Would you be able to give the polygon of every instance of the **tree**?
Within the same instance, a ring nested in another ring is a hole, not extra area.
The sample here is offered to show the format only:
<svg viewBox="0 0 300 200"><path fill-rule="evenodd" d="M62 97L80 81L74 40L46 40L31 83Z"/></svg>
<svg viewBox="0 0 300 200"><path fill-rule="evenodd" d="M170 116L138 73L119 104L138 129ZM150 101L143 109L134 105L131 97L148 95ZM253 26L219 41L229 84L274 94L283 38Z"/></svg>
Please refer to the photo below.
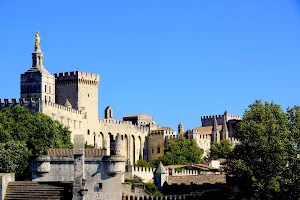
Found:
<svg viewBox="0 0 300 200"><path fill-rule="evenodd" d="M231 154L233 149L233 145L231 141L229 140L221 140L220 142L216 142L211 145L210 151L209 158L214 160L216 159L225 158L225 159L229 157Z"/></svg>
<svg viewBox="0 0 300 200"><path fill-rule="evenodd" d="M28 168L29 155L39 155L46 154L49 148L71 148L72 144L70 138L71 134L67 127L65 127L57 121L53 120L48 116L41 113L32 114L28 109L20 106L14 106L16 107L1 109L0 116L0 149L1 153L0 160L0 172L15 172L19 176L25 173L26 169L24 163L27 163ZM10 149L16 150L14 152Z"/></svg>
<svg viewBox="0 0 300 200"><path fill-rule="evenodd" d="M291 162L295 157L295 152L293 136L290 129L290 123L287 114L281 110L280 105L266 102L257 101L251 105L245 112L241 121L237 126L236 137L240 142L234 148L229 166L230 170L228 174L230 178L227 183L232 187L237 188L239 192L236 197L238 199L299 199L286 192L291 190L291 185L293 185L293 173L291 169Z"/></svg>
<svg viewBox="0 0 300 200"><path fill-rule="evenodd" d="M159 158L160 161L165 165L171 165L190 164L203 163L203 158L202 158L204 151L197 144L195 140L190 140L183 137L176 140L169 140L166 146L164 151L164 155Z"/></svg>

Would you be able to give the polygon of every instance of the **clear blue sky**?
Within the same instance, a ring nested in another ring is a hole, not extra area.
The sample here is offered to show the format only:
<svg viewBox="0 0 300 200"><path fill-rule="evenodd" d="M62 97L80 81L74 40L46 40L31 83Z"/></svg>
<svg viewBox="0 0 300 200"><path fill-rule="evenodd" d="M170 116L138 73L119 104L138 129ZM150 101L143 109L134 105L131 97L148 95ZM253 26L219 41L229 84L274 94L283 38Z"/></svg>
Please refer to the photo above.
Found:
<svg viewBox="0 0 300 200"><path fill-rule="evenodd" d="M78 70L99 73L101 77L99 89L99 115L103 118L103 111L108 104L113 107L116 119L128 114L145 113L152 115L159 124L176 128L181 120L187 129L200 126L200 116L204 115L221 114L227 109L229 113L242 115L249 104L258 99L279 103L285 108L296 104L300 105L299 81L300 65L300 2L295 0L220 0L216 1L202 0L154 0L148 1L136 0L108 1L96 0L92 1L62 0L41 1L21 0L0 0L0 34L1 98L19 98L19 75L31 67L31 54L33 50L35 30L40 32L45 67L52 73L72 71Z"/></svg>

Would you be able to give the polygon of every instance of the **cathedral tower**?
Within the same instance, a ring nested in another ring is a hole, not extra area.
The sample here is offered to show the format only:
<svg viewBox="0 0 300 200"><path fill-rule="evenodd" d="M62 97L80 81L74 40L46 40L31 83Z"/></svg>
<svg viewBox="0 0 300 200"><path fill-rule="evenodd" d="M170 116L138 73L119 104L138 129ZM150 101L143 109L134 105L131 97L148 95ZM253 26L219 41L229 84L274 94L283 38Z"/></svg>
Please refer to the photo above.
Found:
<svg viewBox="0 0 300 200"><path fill-rule="evenodd" d="M40 39L39 32L36 32L35 37L35 41L34 52L32 52L32 65L30 69L28 70L23 74L21 74L20 87L20 97L23 98L42 99L40 100L46 101L55 102L55 77L44 68L43 61L43 54L40 47Z"/></svg>

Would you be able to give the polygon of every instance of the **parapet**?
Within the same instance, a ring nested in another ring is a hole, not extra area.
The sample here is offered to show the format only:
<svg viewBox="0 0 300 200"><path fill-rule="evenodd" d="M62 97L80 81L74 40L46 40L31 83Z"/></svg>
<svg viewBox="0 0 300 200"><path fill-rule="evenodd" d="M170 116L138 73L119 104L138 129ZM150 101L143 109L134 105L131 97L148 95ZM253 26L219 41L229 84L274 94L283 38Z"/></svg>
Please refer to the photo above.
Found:
<svg viewBox="0 0 300 200"><path fill-rule="evenodd" d="M163 197L157 196L136 196L128 195L122 196L122 200L195 200L200 199L202 195L200 193L199 195L195 194L190 194L186 195L168 195Z"/></svg>
<svg viewBox="0 0 300 200"><path fill-rule="evenodd" d="M199 170L188 170L184 169L180 171L175 171L175 169L172 169L172 174L170 175L175 176L188 176L195 175L199 175L201 174L197 171Z"/></svg>
<svg viewBox="0 0 300 200"><path fill-rule="evenodd" d="M225 116L223 115L211 115L209 116L201 116L201 120L208 119L214 119L215 116L217 119L222 118Z"/></svg>
<svg viewBox="0 0 300 200"><path fill-rule="evenodd" d="M130 126L134 128L135 129L140 132L144 132L148 133L150 129L148 128L150 127L147 127L135 125L130 121L126 121L111 119L99 119L99 123L102 124L116 125L125 126Z"/></svg>
<svg viewBox="0 0 300 200"><path fill-rule="evenodd" d="M133 166L132 168L133 172L143 172L148 173L149 172L153 174L156 168L142 167Z"/></svg>
<svg viewBox="0 0 300 200"><path fill-rule="evenodd" d="M7 107L13 107L17 105L23 106L26 107L32 107L30 108L34 107L38 108L39 106L40 101L39 99L33 100L32 98L28 98L28 99L21 98L18 100L15 98L11 98L13 99L3 99L5 100L0 99L0 109Z"/></svg>
<svg viewBox="0 0 300 200"><path fill-rule="evenodd" d="M92 83L99 84L100 79L100 75L98 74L85 72L75 71L73 72L55 73L54 75L56 79L56 81L60 82L77 81L87 82Z"/></svg>
<svg viewBox="0 0 300 200"><path fill-rule="evenodd" d="M52 107L57 109L62 110L73 113L78 115L82 115L82 112L78 110L71 108L58 104L52 102L48 102L42 101L42 102L44 105Z"/></svg>

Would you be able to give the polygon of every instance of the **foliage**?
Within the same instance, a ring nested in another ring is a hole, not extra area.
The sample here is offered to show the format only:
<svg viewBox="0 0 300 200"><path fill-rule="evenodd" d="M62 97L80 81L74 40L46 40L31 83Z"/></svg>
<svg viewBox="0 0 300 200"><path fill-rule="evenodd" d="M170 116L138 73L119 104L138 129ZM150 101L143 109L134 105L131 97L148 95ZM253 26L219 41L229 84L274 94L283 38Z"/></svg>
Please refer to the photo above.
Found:
<svg viewBox="0 0 300 200"><path fill-rule="evenodd" d="M85 144L85 148L95 148L94 145L90 144Z"/></svg>
<svg viewBox="0 0 300 200"><path fill-rule="evenodd" d="M220 142L216 142L211 145L209 158L214 160L217 159L223 158L227 158L231 155L233 148L232 142L229 140L221 140Z"/></svg>
<svg viewBox="0 0 300 200"><path fill-rule="evenodd" d="M142 161L141 159L137 161L136 164L137 167L153 167L150 162L149 164L147 161L143 160Z"/></svg>
<svg viewBox="0 0 300 200"><path fill-rule="evenodd" d="M0 147L1 155L0 172L14 172L18 175L23 174L26 169L25 162L28 166L28 160L30 155L37 155L46 154L49 148L71 148L72 144L70 139L71 135L69 130L57 121L52 120L50 117L40 113L33 114L26 108L19 106L12 107L1 110L0 115Z"/></svg>
<svg viewBox="0 0 300 200"><path fill-rule="evenodd" d="M146 190L153 196L163 196L161 192L159 191L158 190L157 186L153 183L145 183L139 180L133 179L125 179L125 182L128 182L134 184L139 183L137 184L142 184L146 186Z"/></svg>
<svg viewBox="0 0 300 200"><path fill-rule="evenodd" d="M190 164L198 164L203 163L203 158L202 158L204 151L197 144L195 140L190 140L183 137L176 140L169 140L166 146L164 151L164 155L159 158L159 162L160 161L165 165L171 165Z"/></svg>
<svg viewBox="0 0 300 200"><path fill-rule="evenodd" d="M297 181L299 176L299 160L296 156L297 152L294 145L299 135L300 118L298 107L289 110L288 114L283 111L279 105L272 103L257 101L250 105L248 110L245 111L243 118L237 127L236 136L240 143L235 146L230 163L230 169L229 173L230 181L227 183L232 187L238 188L239 192L235 197L237 199L298 199L299 195L299 181Z"/></svg>
<svg viewBox="0 0 300 200"><path fill-rule="evenodd" d="M155 196L163 196L161 192L159 191L158 190L157 186L153 183L147 183L146 186L147 191L152 195Z"/></svg>

